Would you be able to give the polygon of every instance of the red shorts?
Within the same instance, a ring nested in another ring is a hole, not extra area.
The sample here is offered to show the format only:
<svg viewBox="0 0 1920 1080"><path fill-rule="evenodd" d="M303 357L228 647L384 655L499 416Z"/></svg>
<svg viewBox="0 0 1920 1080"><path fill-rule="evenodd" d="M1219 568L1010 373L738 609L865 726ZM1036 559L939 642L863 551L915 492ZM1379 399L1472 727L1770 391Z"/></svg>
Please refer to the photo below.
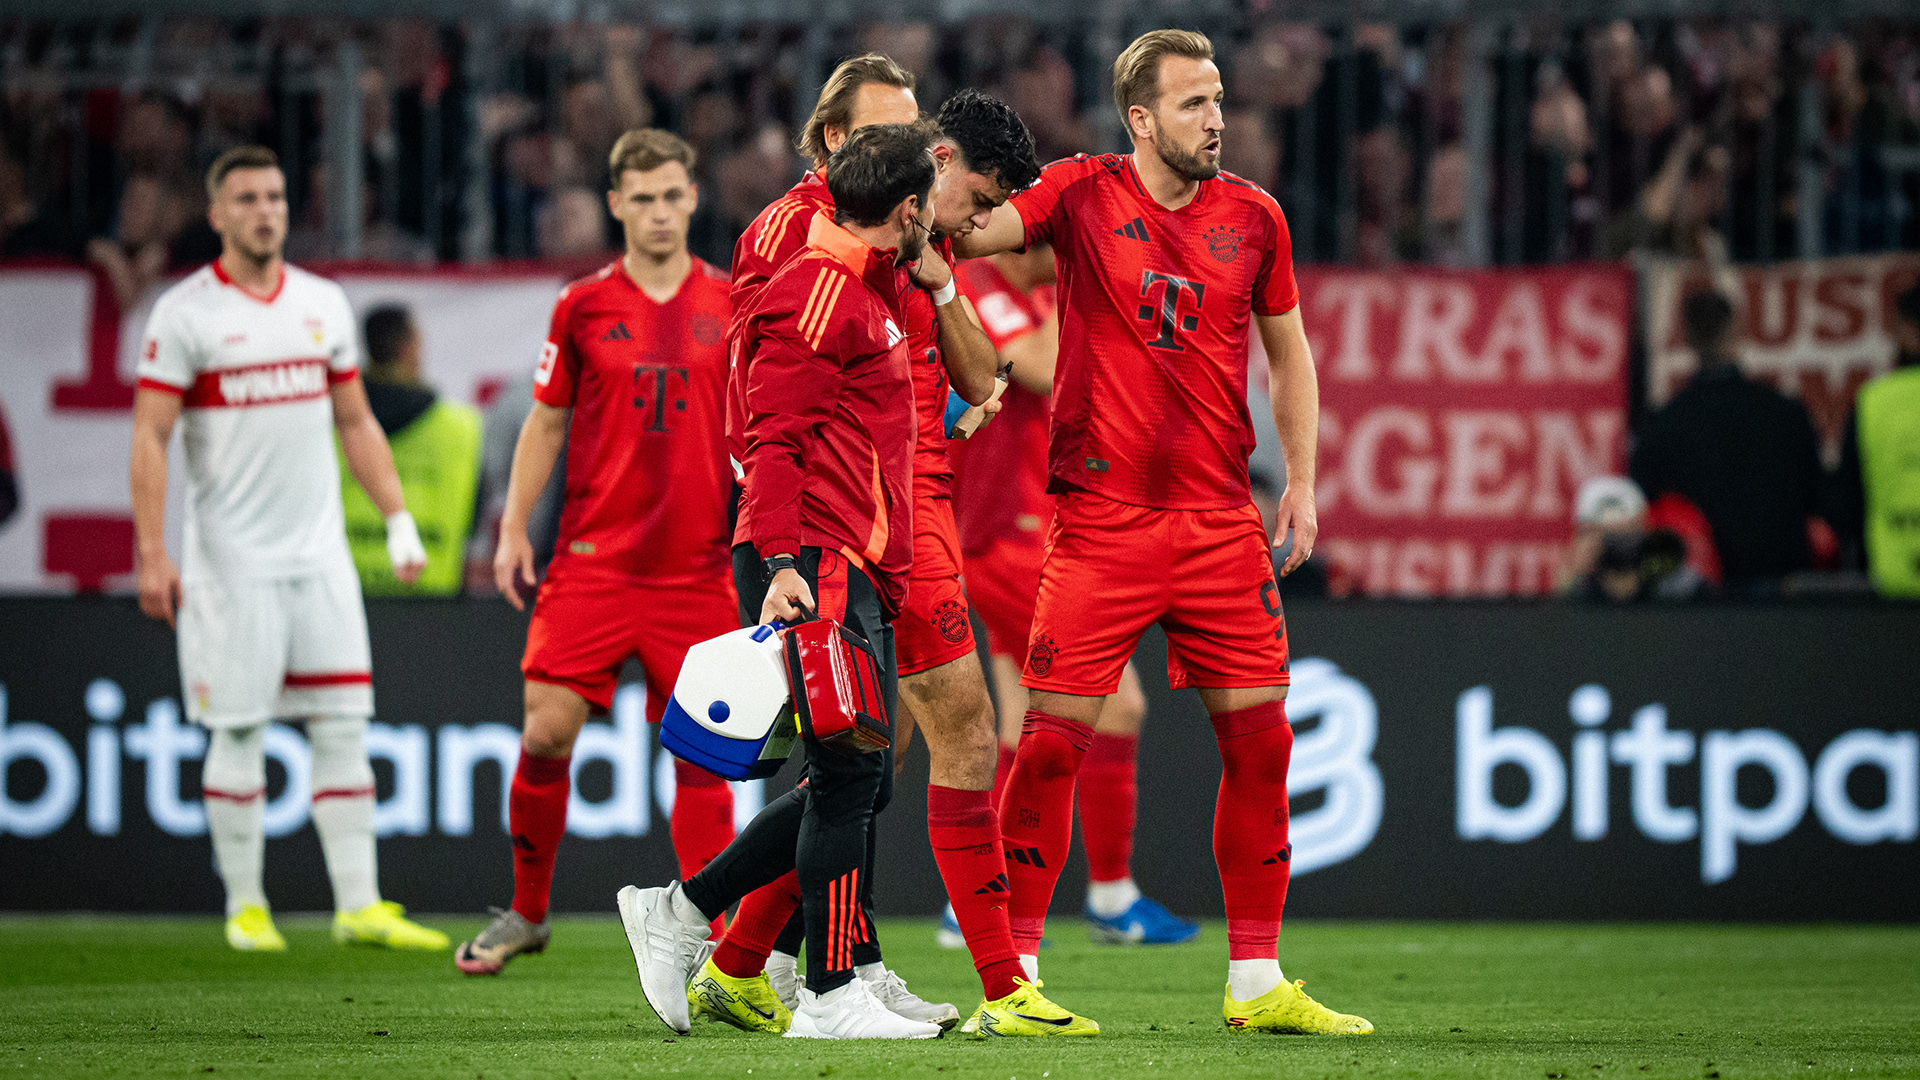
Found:
<svg viewBox="0 0 1920 1080"><path fill-rule="evenodd" d="M1045 544L1025 537L998 539L979 555L966 560L965 581L968 598L985 627L991 654L1016 658L1025 657L1029 642L1045 549Z"/></svg>
<svg viewBox="0 0 1920 1080"><path fill-rule="evenodd" d="M1022 684L1032 689L1098 697L1116 692L1122 672L1148 625L1160 623L1168 639L1171 687L1262 687L1289 683L1287 635L1262 518L1254 505L1224 510L1190 511L1135 507L1081 492L1060 497L1043 569Z"/></svg>
<svg viewBox="0 0 1920 1080"><path fill-rule="evenodd" d="M671 584L615 582L570 573L557 560L539 591L529 629L521 670L527 679L573 689L601 713L610 708L620 669L629 656L637 656L644 670L647 688L646 720L658 723L689 646L740 628L735 587L728 572Z"/></svg>
<svg viewBox="0 0 1920 1080"><path fill-rule="evenodd" d="M893 622L900 673L903 677L938 667L974 651L976 647L968 615L967 598L961 584L958 532L950 496L916 496L913 511L913 562L905 605Z"/></svg>

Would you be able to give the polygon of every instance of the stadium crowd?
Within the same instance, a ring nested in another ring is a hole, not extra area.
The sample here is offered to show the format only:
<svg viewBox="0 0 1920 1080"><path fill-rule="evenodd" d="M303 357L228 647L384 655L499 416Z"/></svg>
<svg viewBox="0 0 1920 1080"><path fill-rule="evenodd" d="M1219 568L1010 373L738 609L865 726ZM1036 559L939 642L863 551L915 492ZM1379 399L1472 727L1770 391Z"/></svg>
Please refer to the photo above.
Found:
<svg viewBox="0 0 1920 1080"><path fill-rule="evenodd" d="M1121 140L1104 103L1105 66L1096 26L1003 17L834 27L749 22L722 30L579 22L476 25L418 20L169 17L109 21L0 19L0 259L79 259L101 268L125 310L162 282L218 254L198 176L221 151L251 142L275 147L287 165L294 223L287 254L296 262L345 256L413 263L535 258L585 270L619 242L618 227L602 210L603 161L621 131L650 124L678 132L694 146L703 197L689 236L694 254L726 266L740 232L803 168L791 135L831 59L852 46L884 52L922 75L921 99L929 110L962 85L1005 98L1032 128L1042 162ZM1495 35L1469 24L1324 26L1269 20L1255 9L1219 38L1229 100L1224 165L1278 194L1290 214L1297 260L1369 266L1557 263L1650 253L1700 260L1719 270L1741 261L1920 249L1920 20L1867 20L1824 31L1789 22L1712 19L1519 24ZM1637 420L1632 479L1581 505L1580 540L1560 577L1567 594L1614 598L1773 590L1795 571L1865 567L1858 450L1850 428L1837 470L1825 470L1802 436L1806 410L1780 398L1794 457L1765 478L1795 472L1759 565L1731 554L1757 526L1729 519L1694 491L1678 519L1669 512L1690 484L1725 485L1726 477L1679 479L1670 460L1735 407L1697 394ZM363 221L348 251L328 193L338 109L328 97L345 44L353 45ZM504 448L492 447L469 526L485 538L504 482ZM406 384L388 395L425 407L418 368L388 368L369 383ZM1494 127L1486 161L1471 161L1467 133L1478 101ZM486 589L484 541L472 545L467 585ZM1675 438L1649 443L1648 426L1673 428L1676 414L1693 418ZM390 436L417 416L405 405L381 413ZM1685 538L1686 574L1669 580L1677 538ZM1628 541L1600 533L1650 536L1649 561ZM512 432L516 417L490 418L488 431ZM1469 219L1479 214L1485 236L1476 250ZM507 393L501 408L524 408L524 393Z"/></svg>

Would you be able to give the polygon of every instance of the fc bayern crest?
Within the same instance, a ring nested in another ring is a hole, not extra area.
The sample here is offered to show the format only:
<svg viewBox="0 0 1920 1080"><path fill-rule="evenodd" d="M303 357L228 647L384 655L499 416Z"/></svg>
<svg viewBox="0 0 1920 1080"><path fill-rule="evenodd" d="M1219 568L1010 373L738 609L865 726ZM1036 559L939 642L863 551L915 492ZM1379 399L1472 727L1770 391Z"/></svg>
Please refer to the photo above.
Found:
<svg viewBox="0 0 1920 1080"><path fill-rule="evenodd" d="M1242 237L1237 228L1230 226L1215 226L1207 231L1206 238L1210 254L1217 260L1223 263L1233 262L1237 256Z"/></svg>
<svg viewBox="0 0 1920 1080"><path fill-rule="evenodd" d="M702 312L695 315L691 321L690 332L695 341L702 345L713 345L720 341L723 329L720 319L710 313Z"/></svg>
<svg viewBox="0 0 1920 1080"><path fill-rule="evenodd" d="M1050 672L1057 651L1053 640L1050 635L1042 635L1032 642L1028 659L1028 667L1036 675L1044 677Z"/></svg>

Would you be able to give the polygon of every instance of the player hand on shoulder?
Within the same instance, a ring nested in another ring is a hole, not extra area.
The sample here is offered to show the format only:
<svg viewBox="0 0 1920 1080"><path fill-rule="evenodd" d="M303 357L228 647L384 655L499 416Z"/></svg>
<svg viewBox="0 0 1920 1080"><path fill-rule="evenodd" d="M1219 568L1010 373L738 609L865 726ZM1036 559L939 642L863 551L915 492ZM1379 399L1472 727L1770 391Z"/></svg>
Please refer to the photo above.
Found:
<svg viewBox="0 0 1920 1080"><path fill-rule="evenodd" d="M150 556L142 555L138 561L138 576L139 604L143 613L154 619L164 621L171 627L175 625L176 613L181 605L183 596L179 571L175 563L164 550Z"/></svg>
<svg viewBox="0 0 1920 1080"><path fill-rule="evenodd" d="M533 547L524 529L509 528L503 521L493 562L494 580L499 591L516 610L524 611L526 606L524 596L537 588Z"/></svg>
<svg viewBox="0 0 1920 1080"><path fill-rule="evenodd" d="M1292 548L1280 572L1283 577L1294 571L1310 557L1317 535L1317 513L1311 484L1290 482L1278 501L1278 511L1273 546L1279 548L1284 544L1291 529L1293 539Z"/></svg>
<svg viewBox="0 0 1920 1080"><path fill-rule="evenodd" d="M411 584L420 577L427 557L417 526L410 512L403 509L385 518L387 548L392 570L401 582Z"/></svg>
<svg viewBox="0 0 1920 1080"><path fill-rule="evenodd" d="M816 604L808 582L794 569L789 567L778 570L773 577L759 618L762 623L777 619L790 623L799 621L805 613L815 610Z"/></svg>
<svg viewBox="0 0 1920 1080"><path fill-rule="evenodd" d="M953 282L953 270L930 243L924 248L922 255L914 264L912 274L915 283L930 291L937 292L945 288Z"/></svg>

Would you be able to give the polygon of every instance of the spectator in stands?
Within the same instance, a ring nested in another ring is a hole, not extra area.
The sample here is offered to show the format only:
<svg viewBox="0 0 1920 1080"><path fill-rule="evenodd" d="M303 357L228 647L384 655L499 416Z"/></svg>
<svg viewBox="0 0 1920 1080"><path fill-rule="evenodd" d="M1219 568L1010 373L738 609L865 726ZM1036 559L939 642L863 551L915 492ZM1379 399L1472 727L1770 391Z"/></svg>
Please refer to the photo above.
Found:
<svg viewBox="0 0 1920 1080"><path fill-rule="evenodd" d="M1716 271L1729 265L1727 243L1712 221L1725 205L1730 156L1726 146L1708 143L1699 129L1689 127L1674 140L1660 168L1625 212L1607 224L1602 241L1602 257L1615 258L1639 252L1703 260Z"/></svg>
<svg viewBox="0 0 1920 1080"><path fill-rule="evenodd" d="M1709 523L1730 593L1747 594L1774 592L1785 575L1810 568L1809 520L1820 510L1822 474L1816 433L1805 406L1741 372L1733 345L1734 309L1719 292L1707 291L1688 296L1681 307L1687 340L1698 358L1698 372L1672 400L1647 417L1631 454L1629 473L1649 498L1673 491L1699 508Z"/></svg>
<svg viewBox="0 0 1920 1080"><path fill-rule="evenodd" d="M27 190L27 175L24 166L12 154L0 154L0 258L30 258L37 257L78 258L83 246L65 221L44 212L34 203Z"/></svg>
<svg viewBox="0 0 1920 1080"><path fill-rule="evenodd" d="M139 170L126 177L110 236L93 237L86 245L87 260L101 267L108 276L121 311L131 311L145 293L163 280L171 264L170 247L185 225L186 208L178 189L171 190L159 175Z"/></svg>
<svg viewBox="0 0 1920 1080"><path fill-rule="evenodd" d="M493 558L511 474L512 460L520 430L533 406L534 372L529 364L522 373L504 385L483 413L483 449L478 522L467 552L469 562L468 587L469 593L494 594ZM536 500L528 518L529 539L534 553L536 577L544 578L545 569L552 558L559 534L559 522L565 494L567 449L563 441L547 484ZM530 590L524 597L530 603L534 597Z"/></svg>
<svg viewBox="0 0 1920 1080"><path fill-rule="evenodd" d="M468 405L443 400L421 380L422 340L411 313L405 305L387 304L373 308L363 321L366 352L365 382L368 401L392 449L395 466L427 552L426 568L411 586L394 577L386 550L384 519L369 497L350 478L342 481L349 545L365 591L370 595L453 595L460 590L464 574L464 555L475 514L482 448L480 413Z"/></svg>
<svg viewBox="0 0 1920 1080"><path fill-rule="evenodd" d="M1867 569L1876 591L1885 596L1920 599L1920 282L1913 283L1896 296L1890 327L1896 345L1893 369L1862 386L1843 435L1834 502L1834 524L1841 540L1844 566Z"/></svg>
<svg viewBox="0 0 1920 1080"><path fill-rule="evenodd" d="M1672 531L1650 525L1648 504L1639 486L1623 476L1591 478L1580 487L1575 503L1575 539L1556 584L1556 592L1570 599L1619 603L1650 599L1683 599L1700 595L1707 582L1686 563L1686 543Z"/></svg>

